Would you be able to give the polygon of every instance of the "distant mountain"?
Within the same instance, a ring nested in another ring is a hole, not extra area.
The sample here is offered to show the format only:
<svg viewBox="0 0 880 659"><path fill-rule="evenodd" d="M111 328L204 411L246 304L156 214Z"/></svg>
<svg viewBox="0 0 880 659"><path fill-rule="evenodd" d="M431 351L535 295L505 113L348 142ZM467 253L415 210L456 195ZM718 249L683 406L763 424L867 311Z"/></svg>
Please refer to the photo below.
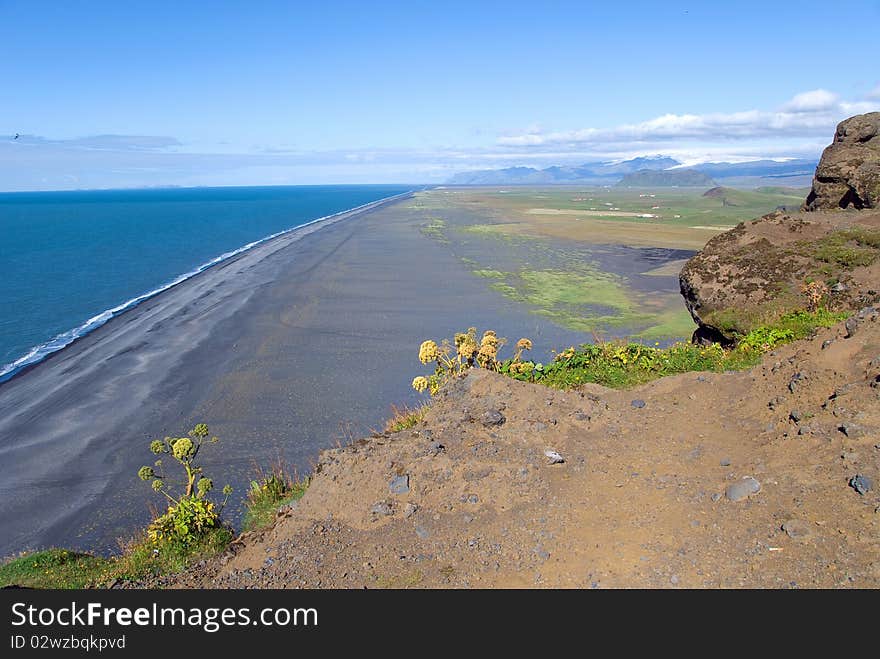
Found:
<svg viewBox="0 0 880 659"><path fill-rule="evenodd" d="M644 169L627 174L615 185L619 187L668 187L672 186L689 187L711 187L716 185L715 181L705 173L695 169L687 168L683 169L659 170Z"/></svg>
<svg viewBox="0 0 880 659"><path fill-rule="evenodd" d="M655 157L639 157L631 160L588 163L572 167L554 166L543 169L538 169L527 167L514 167L497 170L483 170L458 173L447 182L453 185L498 185L583 183L608 184L617 181L623 175L645 169L656 170L666 169L682 164L672 158L661 156Z"/></svg>
<svg viewBox="0 0 880 659"><path fill-rule="evenodd" d="M812 177L819 161L799 159L783 161L762 160L739 163L705 163L692 167L715 178L722 178L748 176L754 176L768 178L778 177L783 178L806 175Z"/></svg>
<svg viewBox="0 0 880 659"><path fill-rule="evenodd" d="M553 166L542 169L527 167L513 167L505 169L472 171L455 174L447 183L454 185L539 185L572 184L607 185L616 183L628 174L644 171L696 171L704 173L710 180L695 185L714 185L713 180L746 187L782 183L795 186L809 185L818 161L801 159L784 161L762 160L739 163L706 163L682 169L680 161L664 156L651 156L622 161L591 162L578 166ZM688 185L685 183L673 183L669 185Z"/></svg>

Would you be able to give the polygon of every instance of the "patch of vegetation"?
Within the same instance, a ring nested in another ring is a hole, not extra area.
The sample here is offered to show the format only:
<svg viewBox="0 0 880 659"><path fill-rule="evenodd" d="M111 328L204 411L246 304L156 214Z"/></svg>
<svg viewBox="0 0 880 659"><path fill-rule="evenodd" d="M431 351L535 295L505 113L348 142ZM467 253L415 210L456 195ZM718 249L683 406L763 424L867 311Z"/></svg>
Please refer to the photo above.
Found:
<svg viewBox="0 0 880 659"><path fill-rule="evenodd" d="M660 313L655 319L655 324L636 334L637 337L648 340L664 338L686 337L695 331L696 326L688 311L684 308L672 308Z"/></svg>
<svg viewBox="0 0 880 659"><path fill-rule="evenodd" d="M412 408L405 405L403 407L391 406L392 416L386 421L384 429L387 432L394 433L414 427L424 419L429 406L425 403Z"/></svg>
<svg viewBox="0 0 880 659"><path fill-rule="evenodd" d="M106 587L115 580L140 580L152 575L169 574L182 571L194 562L217 555L226 549L233 536L231 530L224 525L205 533L196 541L185 547L170 545L159 548L146 537L139 537L127 545L122 555L104 558L90 554L55 548L26 554L12 559L0 566L0 587L13 586L52 589L79 589L97 587Z"/></svg>
<svg viewBox="0 0 880 659"><path fill-rule="evenodd" d="M0 587L14 585L30 588L81 589L103 581L113 568L112 561L88 554L61 549L51 549L14 558L0 567Z"/></svg>
<svg viewBox="0 0 880 659"><path fill-rule="evenodd" d="M431 218L429 222L421 226L421 233L426 236L442 244L449 244L449 240L445 237L446 222L439 218Z"/></svg>
<svg viewBox="0 0 880 659"><path fill-rule="evenodd" d="M286 470L279 460L268 474L260 472L257 478L251 482L246 501L246 510L242 530L249 531L269 527L274 520L277 511L280 507L301 498L305 493L310 483L308 478L300 480Z"/></svg>
<svg viewBox="0 0 880 659"><path fill-rule="evenodd" d="M508 273L496 270L490 269L476 269L471 272L475 275L479 277L491 279L503 279L508 276Z"/></svg>
<svg viewBox="0 0 880 659"><path fill-rule="evenodd" d="M205 474L197 459L203 447L220 441L215 437L209 437L208 426L199 423L184 437L155 440L150 444L150 450L159 457L152 466L144 466L137 472L140 478L151 483L153 490L165 496L168 504L164 513L157 516L146 529L122 547L121 555L106 558L69 550L55 548L15 557L0 566L0 586L18 585L23 587L64 589L71 588L104 587L116 580L139 580L149 576L180 572L196 561L216 555L226 549L233 537L233 529L219 517L232 489L228 486L223 488L224 500L218 505L208 497L214 483ZM293 499L306 486L302 483L291 483L282 472L274 472L258 483L260 503L276 498L279 492ZM163 459L167 455L183 474L183 479L175 486L164 472Z"/></svg>
<svg viewBox="0 0 880 659"><path fill-rule="evenodd" d="M443 339L439 345L434 340L427 340L422 343L419 350L419 359L422 364L434 364L434 372L427 376L418 376L412 380L412 387L420 393L427 390L432 396L438 393L442 386L450 380L465 373L469 369L477 367L498 371L501 365L498 359L499 349L506 343L506 339L498 337L492 329L484 332L481 339L477 341L477 328L471 327L465 332L455 334L452 343L447 339ZM520 364L523 352L531 350L533 344L529 339L523 338L516 342L516 352L510 363Z"/></svg>
<svg viewBox="0 0 880 659"><path fill-rule="evenodd" d="M701 346L680 342L664 348L636 343L608 342L582 345L578 350L572 347L557 354L551 364L502 362L497 370L516 379L544 384L558 389L568 389L587 383L595 383L614 388L627 388L669 375L698 371L719 372L749 368L759 362L762 354L782 344L809 337L820 327L828 327L845 318L846 314L836 313L821 308L814 312L799 311L782 316L775 324L756 328L741 338L736 347L726 350L719 345Z"/></svg>
<svg viewBox="0 0 880 659"><path fill-rule="evenodd" d="M835 231L827 235L810 246L815 258L832 265L848 269L870 265L880 256L880 231L875 231L862 227L856 227L848 229Z"/></svg>

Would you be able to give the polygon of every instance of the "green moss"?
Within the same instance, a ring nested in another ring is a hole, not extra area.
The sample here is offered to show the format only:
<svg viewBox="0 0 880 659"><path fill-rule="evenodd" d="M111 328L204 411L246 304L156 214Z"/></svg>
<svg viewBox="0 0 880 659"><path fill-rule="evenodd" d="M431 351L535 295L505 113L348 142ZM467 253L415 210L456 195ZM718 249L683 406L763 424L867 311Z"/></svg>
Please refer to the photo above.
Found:
<svg viewBox="0 0 880 659"><path fill-rule="evenodd" d="M479 277L491 279L503 279L507 277L509 273L506 273L501 271L489 269L476 269L471 272L475 275Z"/></svg>
<svg viewBox="0 0 880 659"><path fill-rule="evenodd" d="M644 339L675 338L684 338L690 336L696 328L692 318L687 310L683 308L670 309L658 315L654 324L635 335Z"/></svg>
<svg viewBox="0 0 880 659"><path fill-rule="evenodd" d="M826 263L848 269L872 264L880 255L880 231L871 230L863 227L856 227L848 229L836 231L809 245L811 251L814 257Z"/></svg>

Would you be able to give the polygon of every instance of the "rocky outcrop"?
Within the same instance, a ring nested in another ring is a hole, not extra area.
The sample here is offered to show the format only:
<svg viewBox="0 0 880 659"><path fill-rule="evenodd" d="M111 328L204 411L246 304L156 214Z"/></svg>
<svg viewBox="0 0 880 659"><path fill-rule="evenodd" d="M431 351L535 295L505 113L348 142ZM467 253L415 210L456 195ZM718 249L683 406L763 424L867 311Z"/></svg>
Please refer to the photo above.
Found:
<svg viewBox="0 0 880 659"><path fill-rule="evenodd" d="M838 125L833 142L824 151L814 177L812 188L802 210L810 211L852 208L859 209L877 208L880 204L880 111L849 118Z"/></svg>
<svg viewBox="0 0 880 659"><path fill-rule="evenodd" d="M680 274L680 290L691 316L699 327L693 337L693 342L731 344L756 327L772 321L776 316L808 306L803 287L809 282L818 282L819 290L827 290L822 303L838 309L856 309L876 301L880 284L880 212L874 210L880 201L880 112L851 117L839 124L832 144L826 148L816 171L812 189L801 211L793 213L781 210L743 224L710 240L701 252L687 262ZM706 195L721 195L722 188L707 191Z"/></svg>
<svg viewBox="0 0 880 659"><path fill-rule="evenodd" d="M855 213L843 213L830 211L790 213L778 211L745 223L710 240L701 252L687 262L680 273L680 290L689 311L699 327L693 338L695 342L731 344L757 326L765 324L782 314L807 307L808 301L803 289L807 282L820 281L828 288L824 303L839 309L857 309L874 302L880 289L880 211L869 210Z"/></svg>

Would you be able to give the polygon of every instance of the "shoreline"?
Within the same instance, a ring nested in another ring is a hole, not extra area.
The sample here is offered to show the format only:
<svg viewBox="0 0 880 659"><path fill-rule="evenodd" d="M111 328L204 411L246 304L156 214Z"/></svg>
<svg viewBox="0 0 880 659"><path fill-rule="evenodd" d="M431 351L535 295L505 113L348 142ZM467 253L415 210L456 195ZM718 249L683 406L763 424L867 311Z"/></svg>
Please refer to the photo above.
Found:
<svg viewBox="0 0 880 659"><path fill-rule="evenodd" d="M148 292L135 296L120 304L100 312L79 325L63 332L49 340L30 348L27 353L0 368L0 387L17 375L44 362L48 358L98 329L113 319L145 302L214 267L237 257L259 246L296 231L321 223L315 230L354 216L360 213L376 209L388 203L407 198L413 195L413 190L387 197L352 208L318 218L264 237L222 254L167 282Z"/></svg>
<svg viewBox="0 0 880 659"><path fill-rule="evenodd" d="M234 524L255 467L280 457L298 473L308 473L318 452L384 423L390 403L411 404L420 400L409 384L421 368L412 349L428 336L441 337L473 325L531 338L543 349L584 342L588 337L528 314L521 305L489 290L450 252L422 234L422 212L400 199L357 213L357 222L326 221L293 231L226 260L141 303L0 386L0 455L10 474L0 486L0 556L56 545L108 554L115 553L119 540L150 522L149 504L161 505L134 475L141 465L152 461L148 448L151 438L181 435L198 422L206 422L222 443L206 455L206 471L218 482L231 482L236 492L228 512Z"/></svg>

